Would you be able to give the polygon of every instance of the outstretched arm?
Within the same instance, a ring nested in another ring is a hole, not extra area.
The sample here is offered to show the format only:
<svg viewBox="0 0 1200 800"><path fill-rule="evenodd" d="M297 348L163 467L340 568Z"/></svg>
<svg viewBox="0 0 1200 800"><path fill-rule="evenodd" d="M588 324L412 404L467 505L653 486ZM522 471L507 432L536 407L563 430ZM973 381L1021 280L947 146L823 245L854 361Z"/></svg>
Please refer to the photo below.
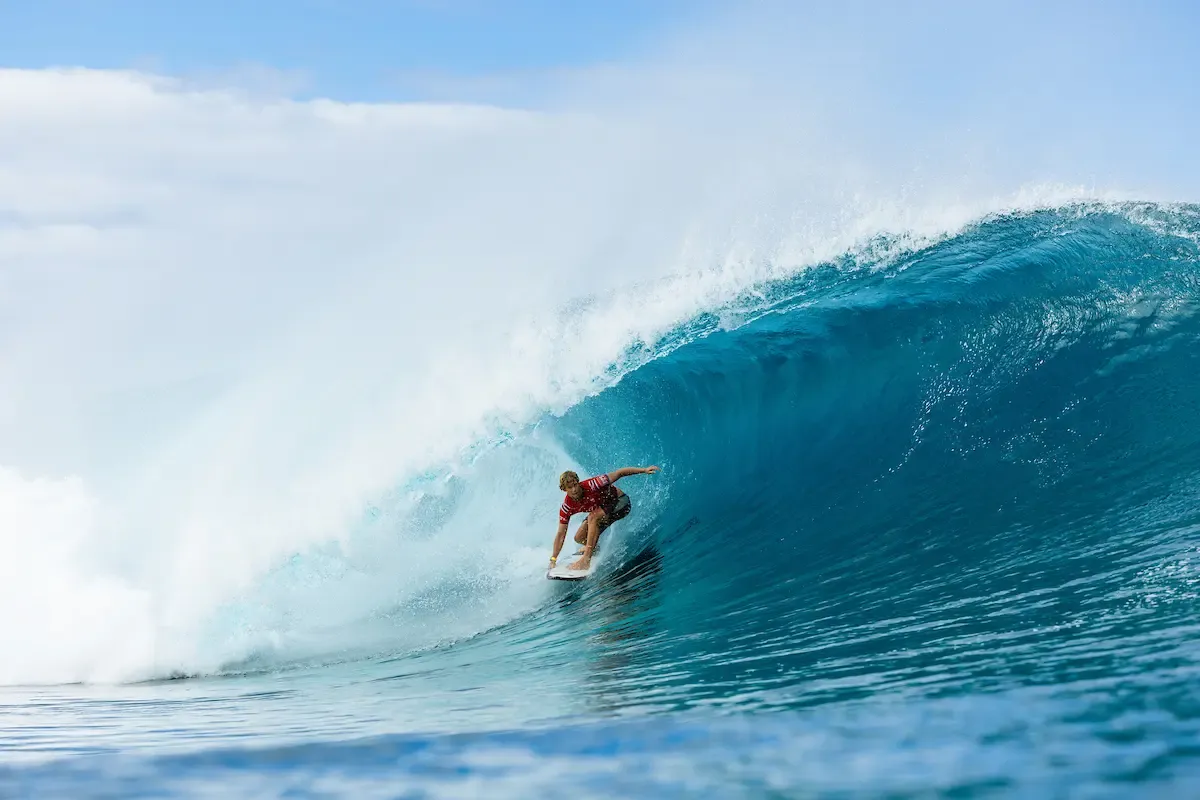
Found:
<svg viewBox="0 0 1200 800"><path fill-rule="evenodd" d="M563 546L568 528L568 524L560 522L554 542L552 555L550 561L551 569L555 566L559 554Z"/></svg>
<svg viewBox="0 0 1200 800"><path fill-rule="evenodd" d="M659 466L649 466L647 467L629 467L621 468L612 472L608 473L609 480L614 483L620 479L627 476L641 474L653 474L659 471Z"/></svg>

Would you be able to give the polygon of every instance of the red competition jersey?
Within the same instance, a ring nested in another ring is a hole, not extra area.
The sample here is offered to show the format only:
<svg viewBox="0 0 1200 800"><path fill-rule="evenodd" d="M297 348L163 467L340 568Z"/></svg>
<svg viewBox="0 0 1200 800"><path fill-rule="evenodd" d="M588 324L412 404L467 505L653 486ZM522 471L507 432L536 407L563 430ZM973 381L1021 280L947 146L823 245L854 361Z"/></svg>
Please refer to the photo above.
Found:
<svg viewBox="0 0 1200 800"><path fill-rule="evenodd" d="M596 509L612 505L617 500L617 492L606 473L585 480L580 483L584 490L584 495L582 499L577 501L566 495L560 510L560 524L567 524L572 515L583 512L590 512Z"/></svg>

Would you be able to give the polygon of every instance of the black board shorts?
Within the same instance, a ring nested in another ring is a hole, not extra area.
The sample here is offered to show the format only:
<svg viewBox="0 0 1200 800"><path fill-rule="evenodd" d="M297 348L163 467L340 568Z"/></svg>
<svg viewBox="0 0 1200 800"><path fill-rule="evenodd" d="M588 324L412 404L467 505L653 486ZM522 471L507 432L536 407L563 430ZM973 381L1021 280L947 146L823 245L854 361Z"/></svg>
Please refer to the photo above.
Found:
<svg viewBox="0 0 1200 800"><path fill-rule="evenodd" d="M598 524L598 532L604 530L612 524L628 515L631 511L631 502L627 494L622 494L612 506L604 508L605 516Z"/></svg>

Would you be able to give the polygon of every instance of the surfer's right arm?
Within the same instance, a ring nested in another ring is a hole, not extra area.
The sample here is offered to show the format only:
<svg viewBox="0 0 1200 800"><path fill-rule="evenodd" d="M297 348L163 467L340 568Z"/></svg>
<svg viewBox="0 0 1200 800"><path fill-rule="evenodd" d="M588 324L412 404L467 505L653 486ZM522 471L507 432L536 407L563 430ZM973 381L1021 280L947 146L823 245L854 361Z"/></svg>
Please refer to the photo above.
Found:
<svg viewBox="0 0 1200 800"><path fill-rule="evenodd" d="M552 555L550 559L550 567L552 568L556 565L557 558L563 546L568 529L568 524L560 521L554 542Z"/></svg>

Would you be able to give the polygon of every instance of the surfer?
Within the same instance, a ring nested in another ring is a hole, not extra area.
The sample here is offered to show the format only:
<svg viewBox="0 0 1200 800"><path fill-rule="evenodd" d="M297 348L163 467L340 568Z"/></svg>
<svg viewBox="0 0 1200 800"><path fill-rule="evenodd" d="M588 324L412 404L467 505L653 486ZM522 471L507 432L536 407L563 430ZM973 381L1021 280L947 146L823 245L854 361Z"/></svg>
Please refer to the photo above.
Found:
<svg viewBox="0 0 1200 800"><path fill-rule="evenodd" d="M580 558L567 568L573 570L585 570L589 568L592 555L601 532L630 513L631 504L628 496L614 484L623 477L639 474L654 474L660 470L657 466L642 467L626 467L581 481L575 471L564 471L560 477L559 488L567 494L559 512L560 520L550 560L551 570L556 564L558 555L564 543L570 517L576 513L586 512L588 517L579 528L574 538L575 542L583 546Z"/></svg>

